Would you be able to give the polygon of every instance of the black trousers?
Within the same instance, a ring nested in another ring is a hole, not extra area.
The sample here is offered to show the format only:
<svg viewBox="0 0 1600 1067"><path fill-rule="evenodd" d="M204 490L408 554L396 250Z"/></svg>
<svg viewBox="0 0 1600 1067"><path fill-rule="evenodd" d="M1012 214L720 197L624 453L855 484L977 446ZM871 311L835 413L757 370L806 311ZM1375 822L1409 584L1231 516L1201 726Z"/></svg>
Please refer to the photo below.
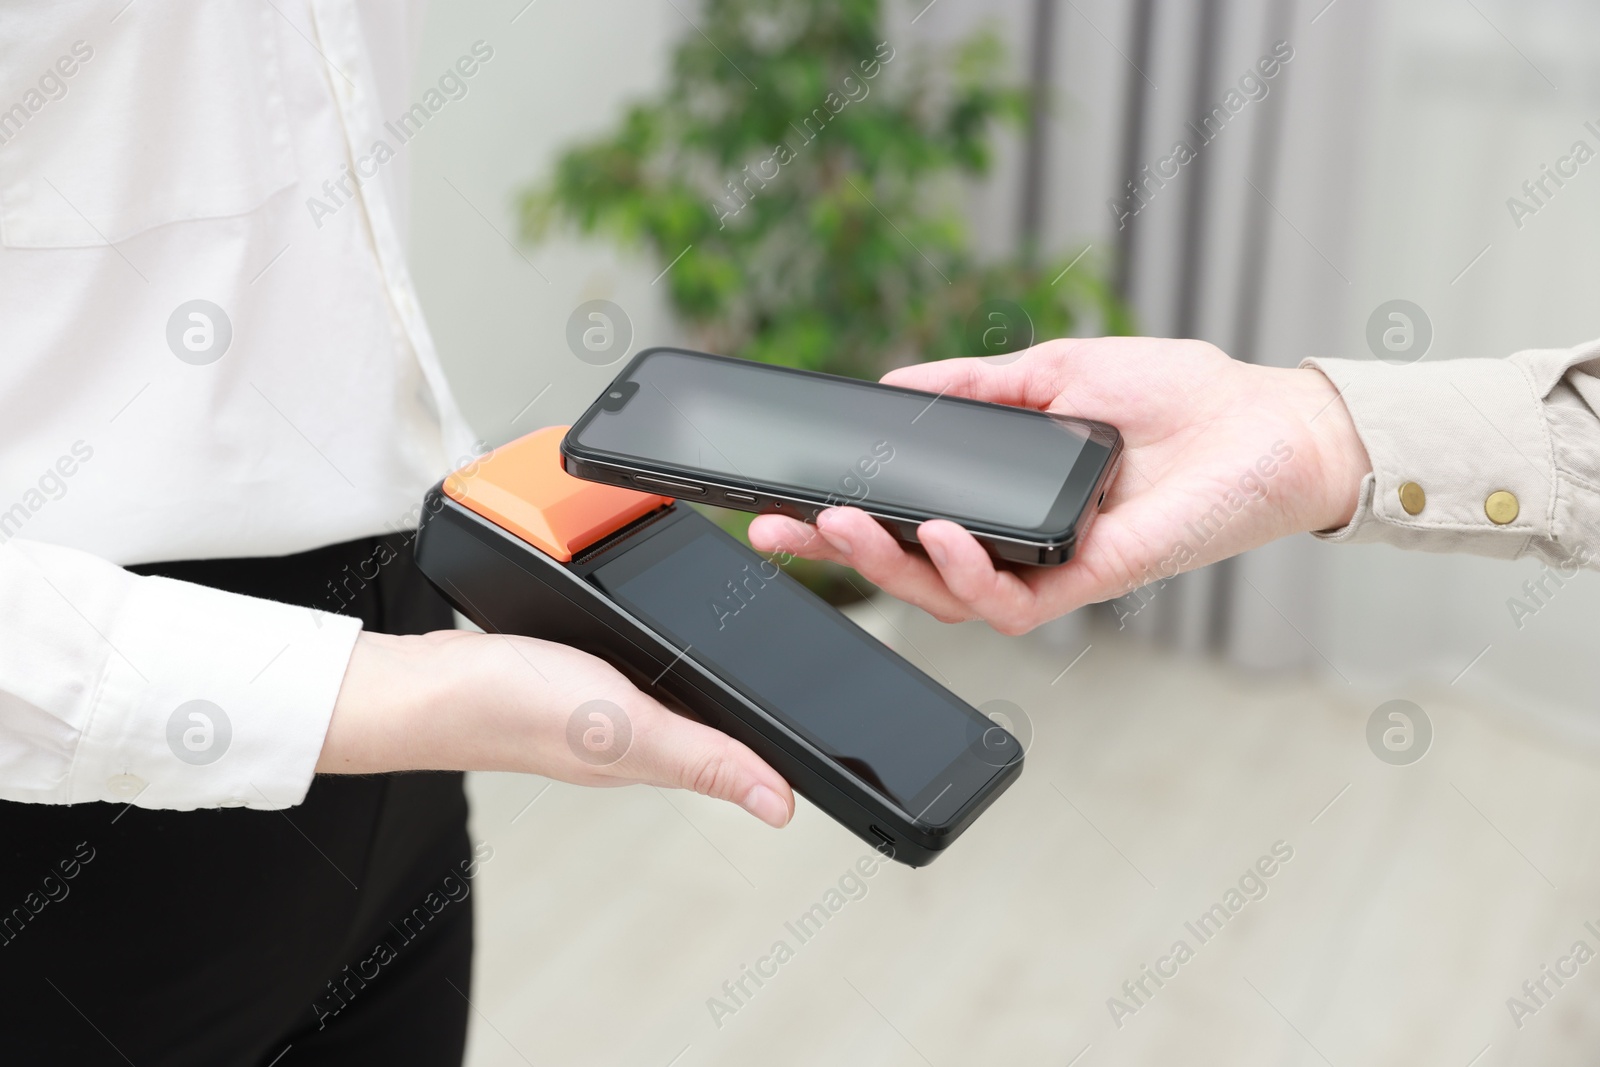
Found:
<svg viewBox="0 0 1600 1067"><path fill-rule="evenodd" d="M316 778L303 804L278 812L239 808L178 812L96 803L66 806L0 803L0 1061L6 1064L141 1067L305 1067L338 1064L459 1065L464 1047L472 940L471 855L461 774L416 773L385 776ZM371 538L288 557L176 563L132 568L219 588L359 616L370 630L416 634L451 626L450 609L417 572L403 538ZM399 555L369 580L349 581L351 574L371 574L380 541ZM342 582L355 599L332 600L329 582Z"/></svg>

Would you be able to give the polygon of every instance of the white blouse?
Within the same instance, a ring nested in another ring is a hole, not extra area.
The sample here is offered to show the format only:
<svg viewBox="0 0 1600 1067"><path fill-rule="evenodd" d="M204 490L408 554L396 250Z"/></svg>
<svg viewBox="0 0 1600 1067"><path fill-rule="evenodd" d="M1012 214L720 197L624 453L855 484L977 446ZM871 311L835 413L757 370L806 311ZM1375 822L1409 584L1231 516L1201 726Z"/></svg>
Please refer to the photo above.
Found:
<svg viewBox="0 0 1600 1067"><path fill-rule="evenodd" d="M347 0L276 0L269 4L25 0L0 7L0 606L0 798L53 804L103 800L166 808L295 805L307 789L359 624L353 620L129 573L117 565L182 559L280 555L409 526L424 490L472 449L416 302L396 217L407 150L382 128L404 105L414 5ZM396 142L393 158L372 161L377 141Z"/></svg>

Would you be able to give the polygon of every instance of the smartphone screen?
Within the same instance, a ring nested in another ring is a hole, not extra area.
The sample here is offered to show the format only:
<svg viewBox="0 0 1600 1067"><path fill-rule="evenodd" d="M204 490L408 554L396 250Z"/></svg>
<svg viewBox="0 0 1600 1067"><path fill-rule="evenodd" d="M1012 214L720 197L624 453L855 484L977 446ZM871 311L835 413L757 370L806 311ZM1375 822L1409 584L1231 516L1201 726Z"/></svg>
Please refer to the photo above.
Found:
<svg viewBox="0 0 1600 1067"><path fill-rule="evenodd" d="M956 519L1026 530L1038 529L1053 512L1089 436L1082 424L1033 411L882 388L870 383L793 372L763 364L661 350L638 360L626 382L613 383L609 408L606 400L580 428L580 444L596 451L761 486L791 487L836 504L876 503Z"/></svg>
<svg viewBox="0 0 1600 1067"><path fill-rule="evenodd" d="M949 817L1003 766L1023 758L1019 742L920 673L780 571L706 522L681 522L594 571L590 578L618 603L781 720L784 724L913 815L937 823Z"/></svg>

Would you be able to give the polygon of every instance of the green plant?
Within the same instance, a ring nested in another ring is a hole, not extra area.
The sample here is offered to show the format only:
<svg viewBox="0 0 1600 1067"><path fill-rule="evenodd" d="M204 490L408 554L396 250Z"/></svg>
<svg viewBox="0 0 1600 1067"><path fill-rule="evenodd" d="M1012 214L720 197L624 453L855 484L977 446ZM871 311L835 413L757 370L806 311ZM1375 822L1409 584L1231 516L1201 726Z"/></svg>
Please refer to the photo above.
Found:
<svg viewBox="0 0 1600 1067"><path fill-rule="evenodd" d="M1077 252L1045 265L1023 256L995 262L978 257L960 212L963 184L988 172L996 126L1025 119L1028 97L1004 77L1005 51L991 32L978 32L949 49L918 55L886 39L879 0L707 0L674 52L669 83L656 99L630 106L614 130L562 154L549 180L524 192L519 203L523 236L537 241L556 220L646 251L663 269L671 305L699 348L770 362L874 379L892 365L921 360L1009 352L1035 338L1066 335L1087 314L1106 332L1125 332L1123 309L1088 261L1067 270ZM986 301L1001 301L1026 313L987 333Z"/></svg>

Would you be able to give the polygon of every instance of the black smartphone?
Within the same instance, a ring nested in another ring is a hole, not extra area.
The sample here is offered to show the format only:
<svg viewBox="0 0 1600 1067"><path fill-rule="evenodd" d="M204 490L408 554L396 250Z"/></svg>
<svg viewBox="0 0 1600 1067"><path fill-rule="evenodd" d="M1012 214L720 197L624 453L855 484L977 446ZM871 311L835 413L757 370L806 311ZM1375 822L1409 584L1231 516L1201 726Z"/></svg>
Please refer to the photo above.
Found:
<svg viewBox="0 0 1600 1067"><path fill-rule="evenodd" d="M774 511L812 522L824 507L850 504L870 513L902 540L915 543L919 523L938 517L960 522L999 559L1042 566L1069 560L1104 498L1122 455L1121 434L1104 423L678 349L657 347L637 354L574 425L561 447L566 469L578 477L749 511Z"/></svg>
<svg viewBox="0 0 1600 1067"><path fill-rule="evenodd" d="M1021 742L699 513L665 497L580 481L561 472L558 446L564 427L553 427L509 443L434 488L425 504L416 547L417 566L459 610L486 631L541 637L583 649L612 663L640 688L749 746L807 798L862 839L914 867L928 863L961 834L1022 771Z"/></svg>

